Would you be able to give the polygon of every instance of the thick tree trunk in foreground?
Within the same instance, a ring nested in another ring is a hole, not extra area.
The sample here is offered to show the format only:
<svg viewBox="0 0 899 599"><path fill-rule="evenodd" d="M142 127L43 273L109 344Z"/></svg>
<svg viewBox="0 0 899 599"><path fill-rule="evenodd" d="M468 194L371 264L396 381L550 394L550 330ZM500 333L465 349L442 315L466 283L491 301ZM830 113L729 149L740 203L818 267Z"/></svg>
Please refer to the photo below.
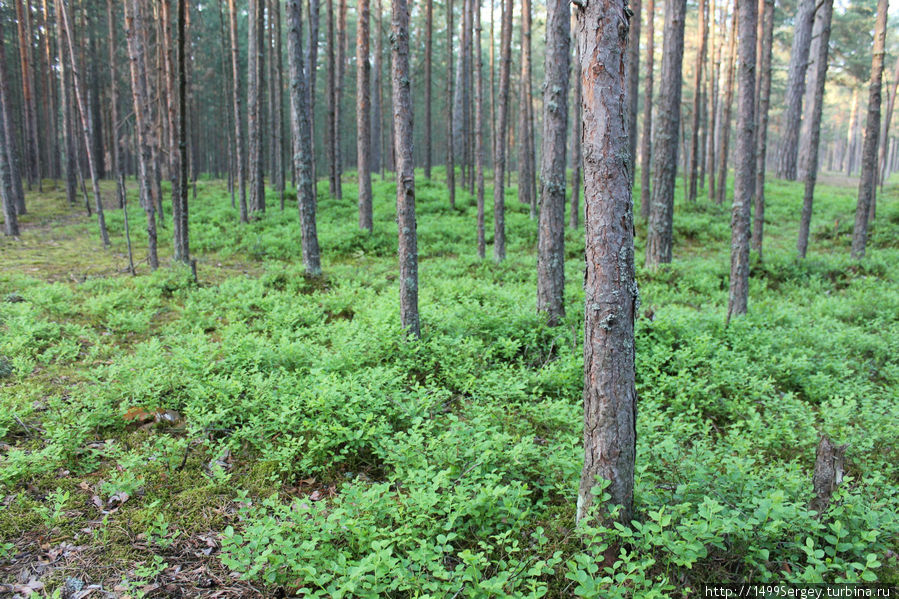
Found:
<svg viewBox="0 0 899 599"><path fill-rule="evenodd" d="M729 147L734 89L734 65L736 56L737 26L739 6L739 1L735 0L733 10L731 31L729 41L728 54L726 67L727 73L725 95L723 99L723 107L720 125L719 145L717 153L718 164L717 169L717 185L715 202L721 206L726 198Z"/></svg>
<svg viewBox="0 0 899 599"><path fill-rule="evenodd" d="M748 304L750 241L750 211L755 183L755 161L754 156L756 143L755 126L756 39L757 33L757 3L753 0L737 3L739 47L739 90L737 124L735 179L731 224L732 233L731 246L731 264L728 309L728 318L746 313Z"/></svg>
<svg viewBox="0 0 899 599"><path fill-rule="evenodd" d="M763 12L759 16L762 23L762 40L758 68L758 83L756 167L756 176L751 247L762 257L765 204L765 190L768 118L770 102L772 50L773 46L774 14L774 0L763 0L764 4Z"/></svg>
<svg viewBox="0 0 899 599"><path fill-rule="evenodd" d="M805 190L799 230L797 249L800 258L806 258L813 203L813 198L817 175L821 122L823 107L823 102L828 64L828 50L833 9L833 0L823 0L818 12L816 19L821 19L820 36L817 46L818 54L815 58L815 70L813 95L811 99L812 111L810 116L808 152L805 169Z"/></svg>
<svg viewBox="0 0 899 599"><path fill-rule="evenodd" d="M240 223L248 223L248 213L246 171L246 154L243 130L243 121L241 105L239 46L237 20L236 0L229 0L229 24L231 44L231 54L233 85L233 103L236 149L236 154L235 158L239 189Z"/></svg>
<svg viewBox="0 0 899 599"><path fill-rule="evenodd" d="M627 5L625 0L591 0L585 9L578 8L579 73L584 85L583 134L586 217L585 222L586 248L584 371L584 434L585 460L579 487L576 518L579 522L586 516L595 498L592 490L602 479L608 482L609 503L623 506L616 519L628 524L633 516L634 477L636 446L636 411L634 321L638 299L634 267L633 212L629 175L632 165L627 155L628 141L624 58L627 40ZM674 0L668 4L679 16L682 42L684 1ZM608 508L599 514L600 520L609 520ZM673 26L677 27L677 15L673 15Z"/></svg>
<svg viewBox="0 0 899 599"><path fill-rule="evenodd" d="M447 68L448 72L447 79L446 109L447 127L447 141L446 175L451 209L455 207L455 166L454 135L454 112L453 108L454 92L454 83L453 66L455 58L453 54L453 0L447 0L446 4L447 32Z"/></svg>
<svg viewBox="0 0 899 599"><path fill-rule="evenodd" d="M475 25L474 51L475 69L474 93L475 111L475 150L476 172L477 214L477 245L479 258L484 259L486 250L485 229L485 194L484 165L485 159L483 111L483 62L481 48L481 20L480 16L481 0L474 0L476 4L474 12Z"/></svg>
<svg viewBox="0 0 899 599"><path fill-rule="evenodd" d="M861 259L865 256L869 222L873 220L876 197L876 179L877 165L876 161L880 129L882 84L888 4L888 0L878 0L870 83L867 120L863 146L858 200L854 226L851 253L852 259Z"/></svg>
<svg viewBox="0 0 899 599"><path fill-rule="evenodd" d="M570 13L568 0L550 0L547 9L544 100L543 142L541 172L541 201L539 214L537 270L538 274L537 309L546 313L550 325L558 325L564 316L564 264L566 149L570 47Z"/></svg>
<svg viewBox="0 0 899 599"><path fill-rule="evenodd" d="M293 157L292 166L296 171L297 179L297 199L301 228L302 257L305 270L308 275L317 276L321 274L320 254L317 235L315 214L316 210L315 183L312 178L313 150L310 125L309 95L306 88L306 75L314 71L315 65L304 63L302 36L302 9L300 0L288 0L287 7L288 29L288 56Z"/></svg>
<svg viewBox="0 0 899 599"><path fill-rule="evenodd" d="M645 221L649 219L651 201L652 155L652 132L654 71L654 30L655 0L647 0L646 10L647 16L646 76L644 91L644 107L643 134L641 142L641 189L640 212L641 218Z"/></svg>
<svg viewBox="0 0 899 599"><path fill-rule="evenodd" d="M369 29L370 15L368 0L358 0L357 49L357 161L359 227L371 233L373 229L372 198L372 188L370 159L371 137L369 40Z"/></svg>
<svg viewBox="0 0 899 599"><path fill-rule="evenodd" d="M125 5L125 13L126 35L129 53L133 103L137 141L139 173L138 174L141 203L146 213L148 240L148 254L150 266L154 270L158 268L156 223L155 218L155 207L152 199L150 178L152 177L151 163L152 159L152 149L150 143L152 125L149 118L149 104L145 74L146 68L144 46L139 32L143 26L143 20L140 13L139 0L126 0Z"/></svg>
<svg viewBox="0 0 899 599"><path fill-rule="evenodd" d="M397 216L399 239L400 285L400 306L402 327L411 335L420 337L418 302L418 266L413 151L413 118L409 58L409 7L406 0L392 0L392 89L395 129L397 199Z"/></svg>
<svg viewBox="0 0 899 599"><path fill-rule="evenodd" d="M699 4L698 27L698 35L699 41L694 71L693 100L692 104L693 108L691 132L691 143L690 148L688 201L695 202L697 197L698 170L700 138L699 133L701 106L701 87L703 66L705 62L706 47L708 36L708 29L706 19L706 0L700 0Z"/></svg>
<svg viewBox="0 0 899 599"><path fill-rule="evenodd" d="M783 117L783 127L784 137L781 143L777 168L777 177L796 181L800 123L802 114L802 101L805 91L813 24L816 8L816 0L800 0L795 20L793 41L790 57L790 62Z"/></svg>
<svg viewBox="0 0 899 599"><path fill-rule="evenodd" d="M493 253L495 262L505 260L506 252L505 248L504 195L504 179L506 164L506 133L508 125L509 97L511 58L512 13L514 0L503 0L501 35L501 61L499 78L498 119L497 127L498 137L495 141L494 158L494 249Z"/></svg>
<svg viewBox="0 0 899 599"><path fill-rule="evenodd" d="M679 130L681 115L682 65L683 58L686 0L666 0L662 68L660 78L660 99L653 145L656 156L654 165L648 235L646 246L646 266L652 268L662 263L670 263L672 258L672 235L674 194L678 152ZM587 86L585 80L585 94Z"/></svg>

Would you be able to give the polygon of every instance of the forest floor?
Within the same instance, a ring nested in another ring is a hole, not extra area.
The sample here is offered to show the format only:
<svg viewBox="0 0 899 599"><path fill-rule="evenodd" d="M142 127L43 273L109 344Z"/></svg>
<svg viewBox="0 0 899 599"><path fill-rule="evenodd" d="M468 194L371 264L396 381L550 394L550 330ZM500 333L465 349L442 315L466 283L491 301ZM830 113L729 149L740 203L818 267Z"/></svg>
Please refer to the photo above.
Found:
<svg viewBox="0 0 899 599"><path fill-rule="evenodd" d="M794 249L803 185L770 180L763 260L753 255L749 314L725 326L730 242L729 209L706 201L687 205L677 191L674 263L652 273L642 268L645 225L637 224L637 266L642 305L637 326L638 393L637 522L633 527L574 527L574 506L582 459L583 229L566 231L566 317L561 327L547 327L536 313L536 226L510 189L506 204L509 259L499 265L476 258L475 199L461 191L452 210L439 169L432 183L417 177L422 340L405 340L399 325L394 185L375 176L375 232L369 236L356 228L354 178L348 175L342 202L319 195L319 229L325 277L303 277L295 199L288 193L286 211L269 191L267 213L242 227L222 182L200 182L191 209L191 249L198 262L197 283L186 268L171 266L171 224L160 230L161 269L148 270L143 215L130 189L128 213L138 277L128 273L121 209L106 208L113 247L103 250L94 220L67 204L61 189L29 194L20 240L0 240L0 596L87 597L234 597L279 596L362 597L675 597L693 594L703 582L899 582L899 185L882 192L865 260L848 260L856 190L836 175L817 190L809 259L798 261ZM845 477L828 512L819 517L808 508L815 451L821 433L847 444ZM611 545L618 559L602 561Z"/></svg>

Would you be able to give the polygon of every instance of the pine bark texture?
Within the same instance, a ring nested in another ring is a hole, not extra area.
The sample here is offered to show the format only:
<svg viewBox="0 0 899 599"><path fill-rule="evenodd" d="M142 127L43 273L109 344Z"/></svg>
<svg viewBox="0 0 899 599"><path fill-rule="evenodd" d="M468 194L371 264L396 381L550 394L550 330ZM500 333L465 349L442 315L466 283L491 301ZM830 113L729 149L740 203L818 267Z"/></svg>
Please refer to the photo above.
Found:
<svg viewBox="0 0 899 599"><path fill-rule="evenodd" d="M812 111L809 124L808 156L806 161L805 174L805 187L797 247L798 255L802 258L806 258L813 205L813 199L817 176L822 112L828 65L829 43L833 10L833 0L823 0L815 20L821 19L817 48L818 52L814 65L815 69L813 95L811 99Z"/></svg>
<svg viewBox="0 0 899 599"><path fill-rule="evenodd" d="M767 144L771 83L771 71L774 23L774 0L764 0L764 7L763 12L759 17L762 23L762 41L758 69L757 139L756 154L756 176L751 247L762 257L765 205L765 184L766 174Z"/></svg>
<svg viewBox="0 0 899 599"><path fill-rule="evenodd" d="M447 32L447 65L448 73L447 78L446 111L447 125L446 142L447 146L446 171L447 184L449 192L450 207L455 208L455 161L454 138L454 83L453 66L454 62L453 49L453 0L447 0L446 4Z"/></svg>
<svg viewBox="0 0 899 599"><path fill-rule="evenodd" d="M315 65L304 63L302 36L302 9L300 0L288 0L287 5L288 33L288 54L291 120L293 154L292 167L296 170L297 186L297 199L301 230L302 257L305 271L309 276L317 276L321 274L320 251L317 237L315 183L312 178L313 150L311 134L309 96L306 88L307 76L315 69Z"/></svg>
<svg viewBox="0 0 899 599"><path fill-rule="evenodd" d="M586 516L594 500L593 489L601 478L608 482L609 502L623 506L618 514L618 521L629 523L633 515L634 478L636 447L636 410L634 322L638 299L634 265L633 216L630 176L632 165L628 153L628 136L625 56L629 13L626 0L592 0L583 8L578 8L579 75L583 81L583 148L584 152L586 265L585 281L584 400L584 438L585 460L579 487L576 518L579 522ZM684 2L672 1L671 8L683 18ZM608 520L609 513L607 508L598 515L601 520ZM673 28L677 26L677 14L672 17Z"/></svg>
<svg viewBox="0 0 899 599"><path fill-rule="evenodd" d="M402 326L411 336L420 337L420 324L418 306L418 265L413 150L413 117L409 57L409 6L406 0L392 0L392 93L394 110L396 161L398 244L400 271L400 309Z"/></svg>
<svg viewBox="0 0 899 599"><path fill-rule="evenodd" d="M708 27L706 21L706 0L700 0L698 10L698 35L699 41L694 71L691 136L689 167L689 176L688 201L696 201L698 180L700 139L699 132L700 124L701 102L702 97L700 92L708 35Z"/></svg>
<svg viewBox="0 0 899 599"><path fill-rule="evenodd" d="M370 90L369 30L370 12L368 0L359 0L357 5L359 20L357 26L357 164L359 228L371 232L373 228L371 171L371 113Z"/></svg>
<svg viewBox="0 0 899 599"><path fill-rule="evenodd" d="M485 156L484 139L483 106L484 102L483 91L483 62L481 46L481 20L480 16L481 0L474 0L476 4L474 15L475 38L474 45L475 74L474 89L475 115L475 145L477 209L477 246L479 258L484 259L486 251L485 226L485 191L484 168Z"/></svg>
<svg viewBox="0 0 899 599"><path fill-rule="evenodd" d="M736 3L738 23L739 51L738 82L739 86L738 109L736 129L736 154L738 158L735 167L734 193L731 222L731 262L728 309L728 318L746 313L748 303L750 242L751 235L750 212L755 184L755 164L754 155L756 146L755 89L756 76L757 4L754 0Z"/></svg>
<svg viewBox="0 0 899 599"><path fill-rule="evenodd" d="M39 163L37 110L36 105L34 72L32 68L34 64L32 40L32 25L30 8L21 0L16 0L16 20L18 28L22 91L23 97L23 130L25 139L24 164L29 189L39 181L40 174Z"/></svg>
<svg viewBox="0 0 899 599"><path fill-rule="evenodd" d="M568 119L568 95L570 59L570 21L569 0L549 0L547 7L544 101L543 139L541 173L541 192L538 233L538 251L537 270L538 274L537 311L545 312L550 325L559 325L564 315L564 251L566 186L566 142Z"/></svg>
<svg viewBox="0 0 899 599"><path fill-rule="evenodd" d="M506 256L505 241L504 201L505 187L504 179L506 166L506 134L508 126L509 96L511 60L512 12L515 0L502 0L501 50L497 114L497 126L498 138L495 142L494 161L494 241L493 255L494 260L498 262L504 260Z"/></svg>
<svg viewBox="0 0 899 599"><path fill-rule="evenodd" d="M678 153L679 129L681 114L682 65L683 58L686 0L666 0L663 52L660 80L659 101L653 144L655 153L648 233L646 245L646 265L651 268L663 263L669 263L672 259L672 244L673 206ZM585 81L585 95L588 87Z"/></svg>
<svg viewBox="0 0 899 599"><path fill-rule="evenodd" d="M233 84L233 103L236 149L236 167L239 191L240 222L246 224L249 220L248 213L246 163L246 155L243 120L241 105L239 46L238 35L236 0L229 0L229 24L231 44L231 57Z"/></svg>
<svg viewBox="0 0 899 599"><path fill-rule="evenodd" d="M640 211L641 217L645 222L649 218L651 202L652 174L652 147L654 67L654 53L655 49L654 34L655 0L647 0L646 8L647 18L647 28L646 75L644 91L644 104L643 133L641 143L641 190Z"/></svg>
<svg viewBox="0 0 899 599"><path fill-rule="evenodd" d="M796 181L800 126L796 125L801 122L803 97L805 93L806 80L814 19L817 0L800 0L795 19L794 34L791 52L783 118L783 138L781 142L777 168L777 177Z"/></svg>
<svg viewBox="0 0 899 599"><path fill-rule="evenodd" d="M877 153L880 129L882 94L882 75L884 63L886 29L887 23L888 0L878 0L870 83L866 127L862 152L859 192L852 240L851 255L853 259L860 259L865 256L869 225L876 200Z"/></svg>
<svg viewBox="0 0 899 599"><path fill-rule="evenodd" d="M571 69L573 81L572 109L571 146L571 195L569 215L569 226L573 231L578 229L581 211L580 200L582 173L582 154L581 149L582 145L582 79L580 75L580 64L579 45L572 40L574 47L574 68ZM572 26L576 29L576 18L573 12L571 20ZM651 5L653 0L648 0Z"/></svg>

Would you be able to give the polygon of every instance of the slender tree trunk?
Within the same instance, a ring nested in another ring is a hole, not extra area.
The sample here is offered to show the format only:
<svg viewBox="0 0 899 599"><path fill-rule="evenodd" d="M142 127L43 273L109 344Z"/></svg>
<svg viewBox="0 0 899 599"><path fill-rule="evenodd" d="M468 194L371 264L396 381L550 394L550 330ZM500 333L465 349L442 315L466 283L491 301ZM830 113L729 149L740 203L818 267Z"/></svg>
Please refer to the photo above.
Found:
<svg viewBox="0 0 899 599"><path fill-rule="evenodd" d="M545 312L550 325L559 325L564 315L564 272L566 149L570 47L570 13L568 0L549 0L547 7L544 101L543 142L541 172L541 204L539 214L538 241L538 274L537 311Z"/></svg>
<svg viewBox="0 0 899 599"><path fill-rule="evenodd" d="M161 17L161 25L163 36L162 50L166 97L166 112L169 135L169 144L168 153L169 159L168 168L171 185L172 199L174 257L175 261L185 261L182 255L181 214L181 174L180 129L180 112L184 112L186 107L176 99L175 90L175 68L173 64L172 52L174 48L172 43L170 9L171 0L160 0ZM181 39L177 41L181 48Z"/></svg>
<svg viewBox="0 0 899 599"><path fill-rule="evenodd" d="M261 0L249 0L248 39L248 125L250 210L254 212L265 212L262 137L262 78L263 66L262 57L263 53L264 9Z"/></svg>
<svg viewBox="0 0 899 599"><path fill-rule="evenodd" d="M274 109L272 117L274 121L272 128L274 132L274 160L272 168L274 175L274 184L279 196L280 207L283 212L285 205L285 181L283 159L284 153L283 126L283 103L282 92L283 88L282 65L282 36L280 0L272 0L270 6L270 18L273 22L274 36L273 53L270 62L274 71L274 91L272 103Z"/></svg>
<svg viewBox="0 0 899 599"><path fill-rule="evenodd" d="M858 201L853 232L851 255L853 259L861 259L865 256L869 223L873 220L876 197L877 148L879 140L881 112L882 78L887 20L888 0L878 0L870 83L867 121L862 154Z"/></svg>
<svg viewBox="0 0 899 599"><path fill-rule="evenodd" d="M595 497L592 490L598 483L597 477L608 482L609 505L621 505L617 520L629 525L633 514L634 478L636 447L636 401L634 347L634 322L638 299L634 270L633 217L630 176L633 160L627 155L628 139L626 111L625 68L628 10L625 0L592 0L583 8L578 8L579 68L584 87L583 129L586 218L585 329L584 354L584 432L585 460L579 487L576 518L580 522L586 515ZM670 1L666 19L677 29L677 12L683 29L684 0ZM607 522L610 516L607 508L598 517ZM670 63L667 51L663 64ZM667 67L663 73L675 75ZM663 87L669 80L663 75ZM680 71L676 72L679 87Z"/></svg>
<svg viewBox="0 0 899 599"><path fill-rule="evenodd" d="M327 128L326 143L329 173L329 193L331 197L337 197L337 170L336 139L335 135L337 114L336 107L337 58L335 44L336 35L335 33L334 0L327 0L328 35L327 42L328 64L328 74L326 95L328 99L327 112Z"/></svg>
<svg viewBox="0 0 899 599"><path fill-rule="evenodd" d="M735 0L733 7L732 22L728 51L725 95L723 99L723 104L718 152L717 189L716 204L722 205L726 199L729 149L734 90L734 69L736 54L737 26L739 7L739 1Z"/></svg>
<svg viewBox="0 0 899 599"><path fill-rule="evenodd" d="M413 108L412 103L409 58L409 7L406 0L392 0L392 89L395 129L397 199L397 218L399 238L400 288L400 308L402 325L408 334L416 337L420 337L420 323L418 307L418 258L415 207L415 196L413 150Z"/></svg>
<svg viewBox="0 0 899 599"><path fill-rule="evenodd" d="M381 61L382 49L382 29L381 25L382 15L381 0L375 0L376 13L377 17L374 38L374 58L372 84L372 121L371 125L372 137L372 152L371 171L376 172L380 171L384 180L383 170L384 160L382 154L383 143L382 126L383 111L382 92L382 65ZM431 143L429 134L428 144Z"/></svg>
<svg viewBox="0 0 899 599"><path fill-rule="evenodd" d="M893 72L893 78L891 85L887 107L880 138L881 142L879 146L879 183L881 191L883 190L884 181L887 175L888 168L887 159L889 141L889 130L895 104L897 89L899 86L899 58L897 58Z"/></svg>
<svg viewBox="0 0 899 599"><path fill-rule="evenodd" d="M632 188L634 186L637 156L637 129L639 106L639 89L641 20L642 4L641 0L630 0L632 15L629 21L629 33L626 64L626 82L627 88L629 151L631 167L630 178Z"/></svg>
<svg viewBox="0 0 899 599"><path fill-rule="evenodd" d="M771 71L774 23L774 0L763 0L764 8L760 18L762 22L762 43L759 61L758 84L757 142L756 151L756 175L752 237L750 246L762 257L765 204L765 190L767 147L768 116L770 103Z"/></svg>
<svg viewBox="0 0 899 599"><path fill-rule="evenodd" d="M306 77L314 71L316 67L313 63L304 64L302 36L302 10L300 0L288 0L287 5L288 33L288 53L293 159L293 167L297 172L297 198L301 229L303 264L307 275L318 276L322 273L316 226L316 200L314 187L315 183L312 178L313 150L310 125L311 110L308 104L309 95L306 89Z"/></svg>
<svg viewBox="0 0 899 599"><path fill-rule="evenodd" d="M660 98L654 142L655 158L648 232L646 247L646 266L652 268L662 263L672 262L672 235L674 192L677 167L681 98L686 0L666 0L662 68L660 78ZM590 156L587 152L586 157L589 162ZM585 170L585 178L590 177Z"/></svg>
<svg viewBox="0 0 899 599"><path fill-rule="evenodd" d="M124 3L126 35L128 45L136 135L137 136L140 195L147 219L148 247L148 256L150 265L153 270L158 268L156 223L155 222L155 207L152 199L150 178L152 174L150 166L152 159L152 150L150 144L150 129L152 125L149 118L149 102L145 75L146 69L144 45L140 32L143 26L143 21L140 11L139 0L128 0Z"/></svg>
<svg viewBox="0 0 899 599"><path fill-rule="evenodd" d="M833 0L823 0L816 17L822 21L819 30L819 41L817 45L818 54L815 58L815 68L813 96L811 101L813 107L809 129L809 142L808 147L809 155L806 162L806 169L805 190L797 246L797 250L800 258L806 257L813 204L813 198L818 168L818 159L823 102L828 64L828 53L833 7Z"/></svg>
<svg viewBox="0 0 899 599"><path fill-rule="evenodd" d="M712 49L710 53L709 102L709 121L708 125L709 133L707 140L706 155L706 167L709 177L709 190L708 199L712 202L717 196L717 192L715 176L717 163L716 159L717 141L717 134L719 123L718 114L719 104L720 72L722 49L724 41L725 15L716 18L715 0L710 0L712 5L710 11ZM721 13L725 13L726 0L722 0ZM710 60L714 53L714 63Z"/></svg>
<svg viewBox="0 0 899 599"><path fill-rule="evenodd" d="M21 180L19 164L16 148L16 138L13 120L12 93L9 86L10 79L5 58L5 50L0 49L0 83L5 86L5 91L2 95L2 102L0 102L0 117L3 121L3 134L0 138L2 145L0 151L4 154L3 158L6 162L7 174L10 180L9 191L10 195L5 197L5 201L14 211L18 215L26 213L24 191ZM70 206L74 204L74 187L73 185ZM65 70L60 68L60 78L65 77ZM5 47L2 36L0 36L0 45ZM3 187L3 192L7 194L7 188Z"/></svg>
<svg viewBox="0 0 899 599"><path fill-rule="evenodd" d="M22 78L23 107L25 142L24 163L29 190L36 183L40 184L40 174L37 115L33 66L32 25L30 7L22 0L16 0L16 20L18 27L20 61Z"/></svg>
<svg viewBox="0 0 899 599"><path fill-rule="evenodd" d="M641 217L644 221L648 220L650 214L651 198L652 154L653 102L654 82L653 78L654 62L654 21L655 11L654 0L647 0L646 10L647 18L646 80L645 78L643 133L641 145L641 192L640 209Z"/></svg>
<svg viewBox="0 0 899 599"><path fill-rule="evenodd" d="M335 152L335 194L338 199L342 199L343 147L342 148L343 97L347 49L347 0L339 0L337 26L337 65L334 102L335 106L334 136Z"/></svg>
<svg viewBox="0 0 899 599"><path fill-rule="evenodd" d="M756 146L755 87L756 80L757 4L754 0L734 3L738 21L739 53L739 92L737 121L736 154L739 158L736 163L731 225L732 234L731 245L731 263L728 310L728 318L746 313L748 304L750 241L750 212L755 183L755 150Z"/></svg>
<svg viewBox="0 0 899 599"><path fill-rule="evenodd" d="M793 44L790 55L790 62L783 118L783 137L778 158L777 173L778 177L796 181L799 138L799 132L802 113L802 101L805 90L806 73L808 66L812 32L817 0L800 0L795 20Z"/></svg>
<svg viewBox="0 0 899 599"><path fill-rule="evenodd" d="M536 217L536 199L532 184L535 180L535 174L532 168L532 158L530 134L531 112L533 108L530 82L531 76L531 0L522 0L522 12L521 33L522 37L521 66L519 82L520 95L519 100L519 147L518 158L519 174L518 197L521 203L529 205L531 219Z"/></svg>
<svg viewBox="0 0 899 599"><path fill-rule="evenodd" d="M357 158L359 224L360 228L372 232L373 228L371 167L370 162L371 132L369 38L369 0L358 0L357 49Z"/></svg>
<svg viewBox="0 0 899 599"><path fill-rule="evenodd" d="M246 162L246 153L244 145L243 124L241 105L239 45L238 34L236 0L229 0L229 22L231 45L231 55L233 86L233 103L236 149L236 156L237 174L239 189L240 222L245 223L249 222L248 211L245 168Z"/></svg>
<svg viewBox="0 0 899 599"><path fill-rule="evenodd" d="M454 97L454 81L453 66L454 62L453 47L453 0L446 0L447 34L447 67L448 71L447 80L446 110L447 126L447 149L446 170L447 184L449 191L450 208L455 208L455 168L453 103Z"/></svg>
<svg viewBox="0 0 899 599"><path fill-rule="evenodd" d="M112 172L118 184L119 174L123 171L120 156L120 141L118 107L118 85L116 51L117 43L117 31L115 15L115 5L114 0L106 0L107 16L107 47L110 75L109 94L110 116L110 134L111 140L110 147Z"/></svg>
<svg viewBox="0 0 899 599"><path fill-rule="evenodd" d="M48 0L42 0L42 7L43 29L42 34L44 45L45 91L45 97L47 105L48 142L49 159L46 164L52 174L53 180L53 189L57 190L57 180L61 175L60 150L58 141L59 137L59 129L58 118L59 106L57 89L53 85L54 74L51 67L53 63L51 44L52 33L49 6Z"/></svg>
<svg viewBox="0 0 899 599"><path fill-rule="evenodd" d="M225 116L227 131L225 138L227 144L228 176L228 189L230 196L232 209L237 208L236 195L236 170L235 147L236 143L233 137L234 131L232 108L227 105L227 98L222 95L222 111ZM219 7L219 39L221 47L221 76L226 85L226 89L233 92L234 83L228 68L228 61L229 51L226 46L226 39L224 19L224 13L226 7L223 2Z"/></svg>
<svg viewBox="0 0 899 599"><path fill-rule="evenodd" d="M431 180L432 139L432 67L433 45L433 0L427 0L426 5L426 29L425 52L425 62L424 66L425 74L425 88L424 92L425 112L425 178Z"/></svg>
<svg viewBox="0 0 899 599"><path fill-rule="evenodd" d="M854 170L854 159L856 152L857 136L857 131L859 124L859 112L858 89L853 89L850 112L850 120L848 129L846 149L844 153L845 165L843 168L847 171L847 176L850 176Z"/></svg>
<svg viewBox="0 0 899 599"><path fill-rule="evenodd" d="M16 193L13 187L12 170L16 166L10 162L11 150L6 146L0 153L0 199L2 203L4 218L4 235L17 237L20 233L15 202ZM7 144L10 121L8 114L10 107L9 89L3 33L3 22L0 18L0 140Z"/></svg>
<svg viewBox="0 0 899 599"><path fill-rule="evenodd" d="M483 61L481 43L481 37L482 31L480 14L481 10L481 0L475 0L474 21L475 32L474 41L475 78L474 83L475 123L475 145L477 204L477 248L479 258L483 260L486 254L485 223L485 190L484 167L485 158L484 137L483 108L484 101L483 92Z"/></svg>
<svg viewBox="0 0 899 599"><path fill-rule="evenodd" d="M90 137L91 131L86 104L84 100L83 87L78 68L75 61L73 40L64 0L59 0L61 5L61 17L65 31L74 85L75 95L81 119L85 152L86 151L91 178L100 235L104 246L109 248L110 242L106 225L99 185L99 180L95 161L91 151L92 145Z"/></svg>
<svg viewBox="0 0 899 599"><path fill-rule="evenodd" d="M187 141L188 137L187 118L187 98L186 27L188 8L188 0L178 0L178 44L177 49L178 71L178 130L177 134L178 144L178 156L177 165L180 171L179 193L178 203L180 204L177 216L176 241L176 259L180 259L184 264L190 264L188 220L188 168Z"/></svg>
<svg viewBox="0 0 899 599"><path fill-rule="evenodd" d="M581 172L583 160L581 149L582 123L582 79L580 75L580 67L581 61L579 45L574 38L571 42L574 46L574 66L572 70L573 86L574 90L572 104L571 161L572 176L571 181L571 194L569 220L569 227L573 230L577 230L579 224L580 210ZM576 12L571 15L572 34L573 38L577 27ZM654 0L648 0L650 7Z"/></svg>
<svg viewBox="0 0 899 599"><path fill-rule="evenodd" d="M315 113L316 84L318 65L318 46L319 26L320 4L319 0L307 0L307 6L309 13L309 41L306 51L306 61L308 78L307 82L308 104L310 131L310 138L312 142L312 168L311 175L313 190L313 198L317 199L317 170L315 158L316 136ZM293 177L296 179L297 173L296 168L292 169Z"/></svg>
<svg viewBox="0 0 899 599"><path fill-rule="evenodd" d="M706 0L700 0L699 4L698 39L698 47L695 66L693 91L694 95L692 104L693 108L691 132L691 140L689 166L689 178L688 201L695 202L697 197L698 170L700 138L699 134L701 103L701 95L700 91L702 79L702 72L705 59L706 46L708 37L708 29L706 21Z"/></svg>
<svg viewBox="0 0 899 599"><path fill-rule="evenodd" d="M508 125L509 96L511 61L512 12L515 0L502 0L501 53L501 59L499 78L499 94L497 110L498 116L497 131L500 137L496 140L494 158L494 260L498 262L504 260L506 256L505 242L504 201L505 190L504 181L506 162L506 133Z"/></svg>
<svg viewBox="0 0 899 599"><path fill-rule="evenodd" d="M813 26L811 34L810 48L802 106L802 117L798 140L797 165L797 180L806 181L808 173L808 159L810 152L811 133L810 129L813 118L814 105L813 98L816 87L817 60L820 55L820 44L823 22L820 2L816 2L817 6L813 20Z"/></svg>

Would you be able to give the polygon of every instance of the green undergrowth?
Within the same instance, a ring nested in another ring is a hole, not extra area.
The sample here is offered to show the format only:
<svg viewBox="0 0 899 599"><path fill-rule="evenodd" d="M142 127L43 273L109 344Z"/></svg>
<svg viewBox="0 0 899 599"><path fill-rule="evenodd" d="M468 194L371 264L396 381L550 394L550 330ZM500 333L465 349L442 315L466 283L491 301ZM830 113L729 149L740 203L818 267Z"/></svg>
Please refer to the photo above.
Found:
<svg viewBox="0 0 899 599"><path fill-rule="evenodd" d="M295 196L288 191L284 213L270 190L267 213L242 227L220 182L201 182L191 208L191 245L200 265L197 284L187 269L167 267L133 277L115 270L124 245L122 210L108 210L113 250L98 250L94 223L81 216L24 231L23 242L4 241L0 285L0 541L0 559L12 564L36 537L89 546L108 564L97 579L151 577L153 564L178 562L171 548L187 537L213 533L222 565L272 592L325 597L683 596L704 582L899 581L895 551L899 538L899 308L899 205L894 187L883 193L866 260L847 259L854 199L850 188L820 186L812 228L812 252L805 262L793 257L802 186L778 181L769 184L764 261L753 255L749 314L725 325L729 260L729 211L704 200L689 206L679 197L675 214L675 263L650 273L642 268L644 225L638 222L638 276L642 305L637 326L638 415L636 521L631 527L575 527L574 507L582 457L583 229L566 231L566 316L560 327L548 328L534 310L536 227L512 189L507 195L509 258L499 265L476 258L475 200L462 190L451 209L439 169L433 182L417 179L422 340L406 340L399 326L394 183L375 178L375 233L357 230L354 185L348 180L343 201L319 195L319 226L325 277L311 280L302 274ZM815 448L821 433L848 445L846 478L826 515L808 510ZM61 253L57 263L40 268L42 235L94 253L104 273L82 269L83 258ZM145 257L139 208L128 209L137 258ZM64 201L64 196L35 196L33 213ZM65 570L47 578L47 592L63 583ZM159 238L167 260L170 229Z"/></svg>

